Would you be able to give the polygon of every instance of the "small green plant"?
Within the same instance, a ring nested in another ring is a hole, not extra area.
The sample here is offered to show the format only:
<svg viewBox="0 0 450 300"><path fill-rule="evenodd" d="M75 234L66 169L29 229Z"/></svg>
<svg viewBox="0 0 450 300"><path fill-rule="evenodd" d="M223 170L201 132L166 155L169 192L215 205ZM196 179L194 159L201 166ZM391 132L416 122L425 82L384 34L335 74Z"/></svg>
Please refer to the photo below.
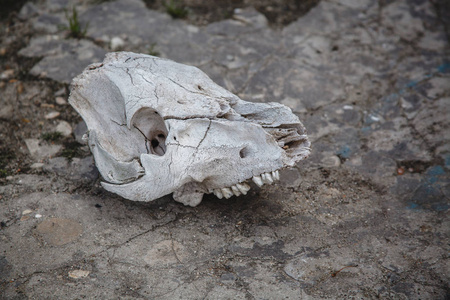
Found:
<svg viewBox="0 0 450 300"><path fill-rule="evenodd" d="M16 158L16 157L15 153L11 150L6 148L0 148L0 178L7 177L9 173L7 166L10 162L12 160Z"/></svg>
<svg viewBox="0 0 450 300"><path fill-rule="evenodd" d="M62 133L60 132L54 131L56 132L47 132L42 134L41 137L43 140L51 142L57 141L61 139L62 137Z"/></svg>
<svg viewBox="0 0 450 300"><path fill-rule="evenodd" d="M181 4L180 4L178 0L171 0L168 2L164 2L164 7L166 8L166 12L174 18L184 18L187 16L188 12L188 10Z"/></svg>
<svg viewBox="0 0 450 300"><path fill-rule="evenodd" d="M61 153L61 156L65 157L70 161L75 157L77 157L82 156L82 152L80 148L81 145L76 142L68 142L64 143L64 148Z"/></svg>
<svg viewBox="0 0 450 300"><path fill-rule="evenodd" d="M77 10L76 9L74 5L72 8L72 12L70 15L69 10L65 9L65 15L67 20L69 24L69 26L65 26L63 27L64 29L69 31L68 37L79 39L84 38L87 32L87 31L89 24L88 22L83 29L80 23Z"/></svg>
<svg viewBox="0 0 450 300"><path fill-rule="evenodd" d="M161 54L155 49L156 47L156 43L151 44L148 48L148 54L154 56L158 56Z"/></svg>
<svg viewBox="0 0 450 300"><path fill-rule="evenodd" d="M90 0L89 3L94 5L98 5L103 3L115 1L113 0Z"/></svg>

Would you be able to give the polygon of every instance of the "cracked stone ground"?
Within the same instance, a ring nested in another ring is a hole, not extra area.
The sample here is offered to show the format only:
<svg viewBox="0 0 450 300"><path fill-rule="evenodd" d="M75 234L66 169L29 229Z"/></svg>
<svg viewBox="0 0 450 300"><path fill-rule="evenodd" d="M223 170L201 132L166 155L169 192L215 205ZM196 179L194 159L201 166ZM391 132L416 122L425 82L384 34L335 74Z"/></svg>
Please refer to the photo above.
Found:
<svg viewBox="0 0 450 300"><path fill-rule="evenodd" d="M108 1L98 4L76 2L81 22L89 24L86 39L66 39L60 25L66 24L64 9L72 4L65 0L47 0L24 5L12 26L2 31L0 55L12 55L8 49L20 46L21 63L1 71L0 108L3 179L0 184L0 296L7 299L201 299L340 299L345 298L380 299L448 299L450 295L449 231L450 165L450 78L448 10L444 1L380 1L324 0L296 21L281 29L269 27L265 17L252 9L237 10L230 19L198 27L146 8L142 2L135 0ZM85 146L80 145L83 126L75 112L67 104L67 84L90 63L100 61L110 49L152 53L201 68L216 82L248 101L279 102L291 107L305 124L312 142L313 156L293 168L283 171L281 184L252 189L247 196L222 201L208 195L198 208L185 207L168 196L146 204L127 201L101 189L93 160ZM14 34L20 30L26 33L21 44ZM53 131L64 131L66 136L50 136Z"/></svg>

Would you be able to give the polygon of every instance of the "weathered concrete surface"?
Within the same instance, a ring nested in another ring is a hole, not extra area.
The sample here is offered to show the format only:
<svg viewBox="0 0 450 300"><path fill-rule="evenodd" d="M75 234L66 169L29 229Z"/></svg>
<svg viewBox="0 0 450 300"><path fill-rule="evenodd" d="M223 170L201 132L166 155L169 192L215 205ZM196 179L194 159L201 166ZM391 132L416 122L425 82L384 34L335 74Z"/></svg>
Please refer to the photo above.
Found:
<svg viewBox="0 0 450 300"><path fill-rule="evenodd" d="M133 203L107 193L92 181L96 173L89 158L69 163L57 158L43 161L46 172L13 176L0 189L0 274L2 297L8 298L199 299L340 299L344 298L383 299L447 299L450 294L449 232L450 164L450 68L448 41L443 25L430 1L398 1L387 3L375 1L323 1L302 18L279 31L268 28L264 17L251 10L240 11L231 19L199 28L148 10L138 1L126 0L79 7L82 20L91 20L88 34L98 45L86 40L66 41L56 29L58 20L64 21L62 8L69 2L61 0L49 0L41 5L21 11L38 30L29 46L21 51L25 56L46 56L32 69L32 73L68 83L79 68L107 51L112 38L117 36L126 41L124 49L144 53L153 42L162 56L200 67L218 83L250 101L278 101L291 107L305 122L313 143L313 154L309 160L282 174L283 184L252 190L248 196L223 200L209 197L197 208L183 207L167 197L148 204Z"/></svg>

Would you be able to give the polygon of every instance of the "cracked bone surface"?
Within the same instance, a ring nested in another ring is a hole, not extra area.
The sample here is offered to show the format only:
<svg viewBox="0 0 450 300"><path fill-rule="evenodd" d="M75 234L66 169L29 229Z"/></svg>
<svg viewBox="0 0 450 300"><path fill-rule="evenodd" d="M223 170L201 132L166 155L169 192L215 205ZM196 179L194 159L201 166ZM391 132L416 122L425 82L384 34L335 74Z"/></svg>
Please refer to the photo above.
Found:
<svg viewBox="0 0 450 300"><path fill-rule="evenodd" d="M94 156L96 164L104 180L101 185L107 190L128 199L138 201L150 201L171 193L175 200L191 206L199 205L204 193L213 193L219 198L236 196L247 193L251 186L245 182L253 181L257 185L270 184L279 178L278 170L295 164L310 155L310 145L304 126L288 107L278 103L255 103L243 101L235 95L214 83L207 75L197 68L157 57L127 52L108 53L103 63L93 64L87 67L84 72L73 80L69 102L83 118L88 128L88 144Z"/></svg>

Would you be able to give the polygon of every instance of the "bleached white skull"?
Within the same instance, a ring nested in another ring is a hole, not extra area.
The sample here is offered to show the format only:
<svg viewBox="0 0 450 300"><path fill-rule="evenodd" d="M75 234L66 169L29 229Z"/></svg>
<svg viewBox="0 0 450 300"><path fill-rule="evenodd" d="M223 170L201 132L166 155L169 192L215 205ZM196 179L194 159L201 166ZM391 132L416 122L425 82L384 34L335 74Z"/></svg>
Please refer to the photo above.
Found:
<svg viewBox="0 0 450 300"><path fill-rule="evenodd" d="M310 155L310 145L303 125L287 106L276 103L253 103L244 101L216 84L199 69L152 56L127 52L108 53L103 63L91 65L73 81L69 102L80 114L88 126L88 144L94 156L96 164L104 180L103 187L130 200L151 201L173 192L174 199L187 205L197 206L205 193L213 193L219 198L245 194L251 187L245 182L251 178L259 187L279 178L278 169L292 165Z"/></svg>

